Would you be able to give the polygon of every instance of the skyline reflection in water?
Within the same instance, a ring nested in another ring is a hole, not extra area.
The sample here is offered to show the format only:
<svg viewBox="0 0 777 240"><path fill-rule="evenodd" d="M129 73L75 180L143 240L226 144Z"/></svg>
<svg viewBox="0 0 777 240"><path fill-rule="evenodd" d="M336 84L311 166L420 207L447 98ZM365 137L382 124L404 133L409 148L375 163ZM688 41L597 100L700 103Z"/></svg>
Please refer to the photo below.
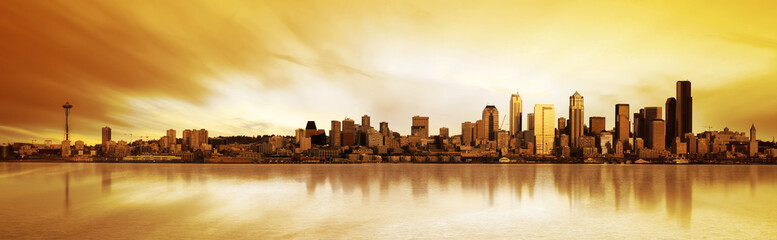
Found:
<svg viewBox="0 0 777 240"><path fill-rule="evenodd" d="M768 238L777 234L777 166L661 165L458 165L429 164L291 165L142 164L33 163L0 163L0 218L7 223L0 225L0 239L11 239L35 237L46 238L378 238L680 238L728 237L735 238Z"/></svg>

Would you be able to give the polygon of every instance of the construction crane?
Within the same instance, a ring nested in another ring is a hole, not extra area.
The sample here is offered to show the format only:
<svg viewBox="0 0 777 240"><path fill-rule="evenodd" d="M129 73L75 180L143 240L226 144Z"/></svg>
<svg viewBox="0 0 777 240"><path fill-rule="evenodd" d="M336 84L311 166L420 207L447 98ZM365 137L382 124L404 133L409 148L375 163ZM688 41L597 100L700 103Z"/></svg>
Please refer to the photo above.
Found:
<svg viewBox="0 0 777 240"><path fill-rule="evenodd" d="M709 126L704 126L705 129L706 127L708 131L711 132L712 126L711 126L707 125Z"/></svg>

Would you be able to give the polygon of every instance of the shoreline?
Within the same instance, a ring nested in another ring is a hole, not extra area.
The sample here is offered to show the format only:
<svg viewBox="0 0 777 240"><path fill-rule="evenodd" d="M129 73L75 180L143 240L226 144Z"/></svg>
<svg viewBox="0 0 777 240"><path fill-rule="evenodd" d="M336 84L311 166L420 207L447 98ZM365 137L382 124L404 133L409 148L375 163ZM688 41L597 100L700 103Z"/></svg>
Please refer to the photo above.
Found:
<svg viewBox="0 0 777 240"><path fill-rule="evenodd" d="M238 165L341 165L364 164L428 164L455 165L460 164L477 165L475 164L496 165L673 165L677 166L690 165L725 165L729 166L734 165L777 165L777 163L744 163L740 162L714 163L706 163L702 162L698 163L666 163L662 162L658 163L606 163L562 162L511 162L507 163L501 162L288 162L284 163L274 162L267 162L263 163L253 162L177 162L165 161L161 162L147 161L70 161L62 159L48 159L44 160L0 160L0 163L96 163L119 164L125 163L132 164L138 164L142 163L149 164L202 164L206 165L211 164Z"/></svg>

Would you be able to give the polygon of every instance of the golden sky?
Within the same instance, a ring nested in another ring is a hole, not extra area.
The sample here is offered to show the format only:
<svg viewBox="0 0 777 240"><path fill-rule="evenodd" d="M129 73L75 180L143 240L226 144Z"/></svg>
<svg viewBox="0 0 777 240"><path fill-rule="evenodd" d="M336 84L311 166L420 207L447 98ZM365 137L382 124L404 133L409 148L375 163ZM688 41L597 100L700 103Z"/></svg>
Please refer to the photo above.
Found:
<svg viewBox="0 0 777 240"><path fill-rule="evenodd" d="M443 125L457 135L463 121L475 121L486 104L494 104L505 115L511 92L520 92L526 111L541 103L555 104L557 117L567 117L568 97L578 90L585 98L586 116L604 116L612 128L615 103L630 103L632 112L644 106L661 106L673 95L676 80L691 80L693 85L695 132L706 130L705 126L745 131L755 123L761 139L768 140L777 133L777 98L772 97L777 87L777 1L327 1L43 1L12 0L0 2L0 141L63 140L64 116L61 106L67 99L73 105L71 123L72 138L98 143L102 126L112 126L115 139L129 139L128 134L158 138L171 129L207 128L212 136L224 135L293 134L293 129L304 127L307 120L315 120L319 127L328 129L330 120L357 119L364 114L371 115L373 124L387 120L392 129L408 135L412 115L428 115L433 133Z"/></svg>

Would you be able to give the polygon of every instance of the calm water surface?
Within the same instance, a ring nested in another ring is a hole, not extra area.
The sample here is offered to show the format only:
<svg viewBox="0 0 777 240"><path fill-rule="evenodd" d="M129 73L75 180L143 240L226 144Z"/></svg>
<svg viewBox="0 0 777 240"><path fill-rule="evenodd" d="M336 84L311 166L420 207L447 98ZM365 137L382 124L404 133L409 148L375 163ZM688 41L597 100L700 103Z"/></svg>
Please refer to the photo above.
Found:
<svg viewBox="0 0 777 240"><path fill-rule="evenodd" d="M318 165L214 165L192 164L99 164L77 163L0 163L0 239L40 238L49 239L232 239L239 238L366 239L450 238L465 239L541 238L562 239L695 239L704 238L777 239L777 166L551 165L430 165L408 164Z"/></svg>

